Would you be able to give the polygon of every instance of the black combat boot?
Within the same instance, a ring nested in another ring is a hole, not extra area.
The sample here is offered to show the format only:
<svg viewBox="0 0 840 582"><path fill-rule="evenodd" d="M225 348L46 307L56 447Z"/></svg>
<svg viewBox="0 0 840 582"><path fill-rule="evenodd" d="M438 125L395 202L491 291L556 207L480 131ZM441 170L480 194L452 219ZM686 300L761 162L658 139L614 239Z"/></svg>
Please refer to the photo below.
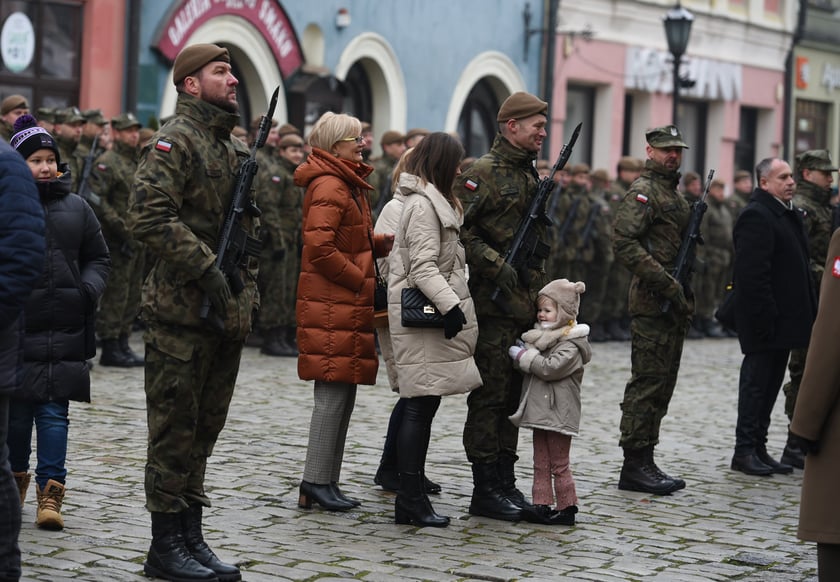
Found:
<svg viewBox="0 0 840 582"><path fill-rule="evenodd" d="M237 582L242 579L240 571L236 566L222 562L209 547L203 538L202 525L202 518L203 508L200 504L190 505L187 510L181 513L182 519L183 534L186 547L192 557L203 566L213 571L220 582Z"/></svg>
<svg viewBox="0 0 840 582"><path fill-rule="evenodd" d="M287 357L292 355L292 350L286 343L284 334L282 332L282 328L276 327L268 330L263 334L263 342L260 350L262 354L281 357Z"/></svg>
<svg viewBox="0 0 840 582"><path fill-rule="evenodd" d="M119 338L119 347L125 356L126 360L132 362L132 365L136 367L144 366L144 358L135 352L130 347L128 334L122 334Z"/></svg>
<svg viewBox="0 0 840 582"><path fill-rule="evenodd" d="M646 460L654 472L659 478L673 481L675 485L675 491L680 490L685 488L685 481L680 478L675 478L668 475L657 466L654 460L654 445L650 445L644 448Z"/></svg>
<svg viewBox="0 0 840 582"><path fill-rule="evenodd" d="M520 521L522 513L522 509L505 496L502 492L497 471L497 463L472 463L474 486L469 512L469 514L507 521Z"/></svg>
<svg viewBox="0 0 840 582"><path fill-rule="evenodd" d="M497 465L497 472L502 494L521 509L528 509L532 506L526 499L523 493L516 488L516 482L514 466L516 460L512 457L507 455L500 455Z"/></svg>
<svg viewBox="0 0 840 582"><path fill-rule="evenodd" d="M805 454L796 438L791 438L791 434L789 432L787 441L780 460L781 464L791 466L798 469L804 469Z"/></svg>
<svg viewBox="0 0 840 582"><path fill-rule="evenodd" d="M296 328L293 326L287 326L284 328L285 332L285 337L286 343L292 353L290 357L297 357L299 353L296 338Z"/></svg>
<svg viewBox="0 0 840 582"><path fill-rule="evenodd" d="M400 487L395 502L395 524L410 524L422 527L445 527L449 525L450 521L449 517L437 515L424 489L423 476L419 473L401 472L400 477Z"/></svg>
<svg viewBox="0 0 840 582"><path fill-rule="evenodd" d="M781 462L778 462L769 455L766 449L766 445L756 447L756 455L761 462L770 467L773 471L773 473L780 474L791 474L793 471L793 466L789 464Z"/></svg>
<svg viewBox="0 0 840 582"><path fill-rule="evenodd" d="M194 558L186 547L183 533L181 513L171 513L151 512L152 541L144 567L144 572L147 576L160 578L174 582L215 582L219 580L217 574L211 569L204 566Z"/></svg>
<svg viewBox="0 0 840 582"><path fill-rule="evenodd" d="M127 355L120 349L119 339L103 339L102 342L99 364L108 367L135 367L134 361L129 359Z"/></svg>
<svg viewBox="0 0 840 582"><path fill-rule="evenodd" d="M681 488L676 482L660 472L648 457L647 447L638 449L624 448L624 461L619 480L618 489L648 493L659 495L666 495Z"/></svg>

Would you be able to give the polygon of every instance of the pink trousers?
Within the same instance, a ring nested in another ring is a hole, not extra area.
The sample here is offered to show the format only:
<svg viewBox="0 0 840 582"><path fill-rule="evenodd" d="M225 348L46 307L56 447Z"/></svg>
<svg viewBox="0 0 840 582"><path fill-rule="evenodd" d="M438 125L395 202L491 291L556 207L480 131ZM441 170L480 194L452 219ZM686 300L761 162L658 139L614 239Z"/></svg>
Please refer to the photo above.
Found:
<svg viewBox="0 0 840 582"><path fill-rule="evenodd" d="M578 505L574 481L570 467L570 448L572 437L558 432L537 429L533 429L533 436L534 464L532 493L534 505L553 505L556 499L556 509L561 510L573 505Z"/></svg>

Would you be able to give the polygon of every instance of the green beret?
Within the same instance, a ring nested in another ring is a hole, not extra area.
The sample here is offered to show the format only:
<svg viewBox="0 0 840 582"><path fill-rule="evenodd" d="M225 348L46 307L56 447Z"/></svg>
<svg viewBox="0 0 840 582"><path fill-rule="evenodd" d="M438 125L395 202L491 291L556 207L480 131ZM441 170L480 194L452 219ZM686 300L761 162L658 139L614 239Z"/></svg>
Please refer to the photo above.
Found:
<svg viewBox="0 0 840 582"><path fill-rule="evenodd" d="M135 127L140 128L142 125L133 113L127 112L111 119L111 126L116 130L123 130Z"/></svg>
<svg viewBox="0 0 840 582"><path fill-rule="evenodd" d="M505 100L499 110L497 117L497 122L505 122L511 119L523 119L538 114L547 115L548 104L535 96L525 92L515 92Z"/></svg>
<svg viewBox="0 0 840 582"><path fill-rule="evenodd" d="M183 81L185 77L197 71L209 63L215 61L219 61L230 63L229 51L227 49L214 44L204 44L202 43L189 46L183 49L176 57L173 66L173 81L176 85Z"/></svg>
<svg viewBox="0 0 840 582"><path fill-rule="evenodd" d="M837 166L833 165L831 159L830 154L828 150L809 150L799 155L796 160L796 165L800 173L803 169L818 170L833 172L838 170Z"/></svg>
<svg viewBox="0 0 840 582"><path fill-rule="evenodd" d="M675 125L668 125L667 126L659 127L648 130L645 135L647 143L654 148L669 148L676 147L688 149L688 145L684 142L679 130Z"/></svg>

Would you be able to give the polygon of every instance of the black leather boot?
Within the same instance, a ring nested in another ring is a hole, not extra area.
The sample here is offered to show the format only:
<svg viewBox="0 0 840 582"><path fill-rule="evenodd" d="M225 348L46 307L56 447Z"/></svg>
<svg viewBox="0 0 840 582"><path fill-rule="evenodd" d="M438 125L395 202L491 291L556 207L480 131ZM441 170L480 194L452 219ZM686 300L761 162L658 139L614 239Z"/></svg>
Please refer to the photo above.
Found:
<svg viewBox="0 0 840 582"><path fill-rule="evenodd" d="M122 351L118 339L103 339L102 342L99 364L108 367L134 367L135 363Z"/></svg>
<svg viewBox="0 0 840 582"><path fill-rule="evenodd" d="M652 468L655 474L661 479L670 480L674 482L675 486L675 491L680 490L685 488L685 483L684 479L672 477L660 469L656 464L654 460L654 445L650 445L644 448L646 461Z"/></svg>
<svg viewBox="0 0 840 582"><path fill-rule="evenodd" d="M523 509L530 508L531 504L527 500L522 492L516 488L516 482L514 465L515 459L507 455L501 455L497 463L497 472L502 494L517 506Z"/></svg>
<svg viewBox="0 0 840 582"><path fill-rule="evenodd" d="M191 506L181 514L184 540L187 549L194 559L214 572L220 582L238 582L241 578L240 570L236 566L221 561L206 543L203 537L202 526L202 520L203 506L195 504Z"/></svg>
<svg viewBox="0 0 840 582"><path fill-rule="evenodd" d="M345 501L338 498L331 484L315 484L304 481L300 483L298 507L307 509L311 509L313 501L321 506L325 509L332 511L345 511L351 509L354 505L349 501Z"/></svg>
<svg viewBox="0 0 840 582"><path fill-rule="evenodd" d="M789 432L787 441L781 457L780 462L783 465L788 465L798 469L804 469L805 453L800 446L796 439L792 439Z"/></svg>
<svg viewBox="0 0 840 582"><path fill-rule="evenodd" d="M395 524L410 524L422 527L447 527L451 520L447 517L436 514L424 490L422 474L418 473L410 473L402 472L400 476L400 488L395 501Z"/></svg>
<svg viewBox="0 0 840 582"><path fill-rule="evenodd" d="M220 580L215 572L199 563L190 553L186 546L182 530L182 513L171 513L151 512L152 542L144 566L144 572L147 576L160 578L174 582L193 582L197 581L214 582Z"/></svg>
<svg viewBox="0 0 840 582"><path fill-rule="evenodd" d="M619 479L618 488L622 490L634 491L662 495L666 495L679 489L679 485L659 471L647 456L647 447L638 449L624 448L624 461Z"/></svg>
<svg viewBox="0 0 840 582"><path fill-rule="evenodd" d="M340 489L337 482L331 482L330 486L335 497L340 500L351 504L352 507L357 507L361 505L361 501L347 497Z"/></svg>
<svg viewBox="0 0 840 582"><path fill-rule="evenodd" d="M287 326L284 328L285 332L285 337L286 343L292 353L292 357L296 357L299 353L296 339L296 330L294 326Z"/></svg>
<svg viewBox="0 0 840 582"><path fill-rule="evenodd" d="M520 521L522 513L522 509L505 496L502 492L497 471L497 463L473 463L472 467L474 486L469 512L469 514L507 521Z"/></svg>
<svg viewBox="0 0 840 582"><path fill-rule="evenodd" d="M144 358L135 352L130 347L128 334L124 334L119 337L119 345L122 352L125 356L127 360L133 363L133 366L139 367L144 365Z"/></svg>
<svg viewBox="0 0 840 582"><path fill-rule="evenodd" d="M262 354L281 357L289 357L297 354L296 350L293 352L286 342L283 328L277 327L270 329L263 334L263 342L260 350Z"/></svg>

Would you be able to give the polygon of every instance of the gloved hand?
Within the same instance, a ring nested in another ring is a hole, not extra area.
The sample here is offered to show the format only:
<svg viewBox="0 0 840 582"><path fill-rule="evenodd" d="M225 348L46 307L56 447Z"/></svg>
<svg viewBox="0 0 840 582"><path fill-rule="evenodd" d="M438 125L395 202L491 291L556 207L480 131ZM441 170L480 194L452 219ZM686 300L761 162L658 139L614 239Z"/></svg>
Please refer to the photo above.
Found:
<svg viewBox="0 0 840 582"><path fill-rule="evenodd" d="M671 303L671 309L674 309L677 314L684 315L691 315L693 312L693 308L686 297L682 285L673 278L673 284L665 290L663 294Z"/></svg>
<svg viewBox="0 0 840 582"><path fill-rule="evenodd" d="M511 298L519 282L519 278L515 269L507 263L503 263L501 268L495 278L495 282L498 286L506 298Z"/></svg>
<svg viewBox="0 0 840 582"><path fill-rule="evenodd" d="M232 295L229 284L226 277L217 266L211 265L198 280L198 285L205 293L210 301L212 306L218 315L223 318L226 312L226 306Z"/></svg>
<svg viewBox="0 0 840 582"><path fill-rule="evenodd" d="M512 360L518 361L522 354L528 350L524 346L520 345L514 345L509 348L508 353Z"/></svg>
<svg viewBox="0 0 840 582"><path fill-rule="evenodd" d="M456 305L449 311L443 315L444 325L444 334L446 339L452 339L462 330L467 321L464 314L458 305Z"/></svg>

